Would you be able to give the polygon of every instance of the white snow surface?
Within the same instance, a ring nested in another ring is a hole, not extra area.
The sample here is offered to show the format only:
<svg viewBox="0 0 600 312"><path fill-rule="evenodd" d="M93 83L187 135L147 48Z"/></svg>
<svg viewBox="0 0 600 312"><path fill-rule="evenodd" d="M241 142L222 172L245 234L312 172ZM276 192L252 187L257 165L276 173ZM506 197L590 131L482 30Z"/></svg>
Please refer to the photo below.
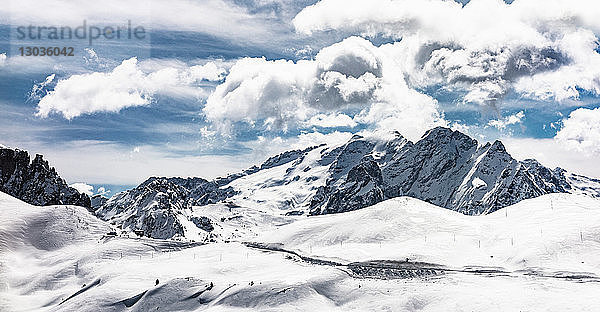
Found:
<svg viewBox="0 0 600 312"><path fill-rule="evenodd" d="M227 200L229 200L241 206L258 207L263 210L276 212L281 215L282 210L287 211L296 209L303 210L307 208L316 189L320 186L324 185L328 176L327 172L330 166L328 165L319 165L318 162L326 151L330 151L336 147L328 147L324 146L313 150L307 153L303 158L278 166L268 169L261 170L256 173L237 179L227 185L241 193Z"/></svg>
<svg viewBox="0 0 600 312"><path fill-rule="evenodd" d="M283 243L285 248L319 257L343 262L362 261L377 259L412 260L443 264L456 268L467 266L499 267L510 270L544 270L550 273L561 271L578 272L589 272L600 275L600 200L585 196L566 194L552 194L526 200L488 215L478 216L468 216L409 197L391 199L364 209L340 214L310 217L262 235L258 239L267 242Z"/></svg>
<svg viewBox="0 0 600 312"><path fill-rule="evenodd" d="M297 217L295 222L277 227L256 237L240 235L241 240L268 243L277 243L302 255L345 263L368 260L403 260L431 262L455 269L478 267L503 269L507 274L451 272L433 277L402 279L359 278L350 274L346 267L311 264L289 254L252 249L238 242L214 243L203 245L175 241L106 236L112 229L108 224L95 218L84 208L69 206L34 207L0 192L0 311L485 311L596 311L600 303L598 278L600 271L600 200L579 195L555 194L524 201L486 216L467 216L414 199L405 197L389 200L367 208L347 213L312 217ZM586 278L563 278L575 274Z"/></svg>
<svg viewBox="0 0 600 312"><path fill-rule="evenodd" d="M481 179L477 177L475 177L472 181L472 186L476 188L485 187L487 187L487 183Z"/></svg>

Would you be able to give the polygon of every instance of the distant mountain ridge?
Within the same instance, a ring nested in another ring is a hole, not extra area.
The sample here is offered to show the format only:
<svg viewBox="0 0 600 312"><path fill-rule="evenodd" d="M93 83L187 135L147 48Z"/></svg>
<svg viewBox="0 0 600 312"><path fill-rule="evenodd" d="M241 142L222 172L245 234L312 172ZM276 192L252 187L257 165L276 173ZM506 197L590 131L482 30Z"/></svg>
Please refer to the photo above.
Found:
<svg viewBox="0 0 600 312"><path fill-rule="evenodd" d="M568 193L578 191L567 179L565 171L559 168L552 170L545 167L534 160L517 161L508 154L500 140L480 146L477 141L457 131L439 127L428 131L419 142L413 143L403 138L400 134L393 140L380 144L361 137L355 137L338 151L332 151L337 159L332 171L332 177L324 186L320 188L310 206L310 214L326 214L360 209L384 200L401 196L408 196L424 200L436 205L470 215L487 214L520 201L550 193ZM354 161L356 165L349 170L347 178L335 176L335 171L347 170L348 166L338 165L339 159L355 153ZM588 192L592 195L598 195L598 188L595 193Z"/></svg>
<svg viewBox="0 0 600 312"><path fill-rule="evenodd" d="M159 238L185 237L189 231L205 231L224 221L195 214L193 207L213 205L248 208L270 215L317 215L346 212L370 206L390 198L408 196L469 215L487 214L520 201L550 193L577 193L596 197L600 196L600 181L569 173L560 168L548 169L534 160L516 161L499 141L482 145L463 133L439 126L429 131L418 141L413 143L396 132L389 138L355 136L346 143L338 146L319 145L290 151L271 157L260 166L254 166L242 172L210 181L200 178L150 178L135 189L117 194L97 209L96 214L101 218L125 229L143 231L147 236ZM198 226L198 218L202 218L202 226ZM211 221L211 226L206 226L207 220ZM234 216L243 219L244 215Z"/></svg>
<svg viewBox="0 0 600 312"><path fill-rule="evenodd" d="M37 155L31 160L28 152L17 149L13 149L5 147L0 147L0 191L6 193L33 205L43 206L63 204L80 206L88 208L91 208L90 198L86 195L79 192L75 189L68 186L64 179L61 178L54 168L49 165L48 161L44 160L42 155Z"/></svg>

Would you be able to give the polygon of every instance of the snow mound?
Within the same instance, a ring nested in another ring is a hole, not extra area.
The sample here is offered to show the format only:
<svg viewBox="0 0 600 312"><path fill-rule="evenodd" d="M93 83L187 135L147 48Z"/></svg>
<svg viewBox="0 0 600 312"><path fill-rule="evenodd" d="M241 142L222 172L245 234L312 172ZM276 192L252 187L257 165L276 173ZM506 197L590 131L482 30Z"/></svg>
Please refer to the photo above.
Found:
<svg viewBox="0 0 600 312"><path fill-rule="evenodd" d="M86 208L75 206L60 205L43 207L30 205L7 194L0 192L0 208L2 212L2 218L0 218L0 245L3 251L7 251L27 245L31 245L38 249L47 250L53 250L78 241L87 241L92 235L104 234L112 230L109 226L92 215Z"/></svg>
<svg viewBox="0 0 600 312"><path fill-rule="evenodd" d="M284 247L307 255L350 262L383 259L405 260L409 259L458 267L471 266L501 267L511 270L529 269L544 267L549 270L567 270L600 274L600 260L597 256L600 252L600 200L585 196L568 194L550 194L521 202L485 216L468 216L412 198L404 197L388 200L364 209L335 215L311 217L282 227L274 231L261 235L257 240L269 243L283 243Z"/></svg>
<svg viewBox="0 0 600 312"><path fill-rule="evenodd" d="M479 178L477 177L475 177L472 182L472 186L477 189L478 188L487 187L487 183Z"/></svg>
<svg viewBox="0 0 600 312"><path fill-rule="evenodd" d="M597 283L561 278L573 271L598 274L599 232L598 201L583 196L551 195L530 200L486 216L467 216L411 198L396 198L368 208L347 213L306 218L300 216L297 221L261 236L261 240L281 243L301 254L320 258L331 257L353 262L369 259L401 259L405 257L451 266L467 266L472 265L527 268L522 274L494 275L452 272L431 278L414 278L395 280L353 277L345 267L310 263L291 253L254 249L237 242L203 244L144 238L133 238L105 235L110 228L107 224L94 218L84 208L69 206L34 207L0 192L0 311L322 311L376 311L389 310L412 311L517 311L582 311L598 305ZM514 248L504 239L509 233L515 237ZM538 272L554 272L555 276L538 276ZM544 224L543 233L538 232L538 224Z"/></svg>

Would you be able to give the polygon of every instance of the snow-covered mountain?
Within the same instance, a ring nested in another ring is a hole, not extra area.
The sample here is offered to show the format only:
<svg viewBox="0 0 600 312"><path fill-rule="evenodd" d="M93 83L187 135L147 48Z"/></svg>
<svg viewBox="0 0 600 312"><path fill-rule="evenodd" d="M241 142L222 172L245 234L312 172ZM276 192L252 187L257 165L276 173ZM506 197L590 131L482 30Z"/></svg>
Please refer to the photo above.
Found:
<svg viewBox="0 0 600 312"><path fill-rule="evenodd" d="M385 138L372 136L366 137L356 135L344 144L337 146L322 145L286 152L270 158L259 167L255 166L238 174L210 181L199 178L151 178L134 189L117 194L95 211L99 217L129 231L140 230L147 236L158 238L189 237L190 233L204 233L203 226L194 226L200 218L217 230L212 234L230 237L232 233L215 234L231 220L249 219L252 211L263 219L278 216L280 222L302 215L319 215L351 211L370 206L390 198L408 196L468 215L487 214L526 199L552 193L574 193L600 197L600 181L569 173L560 168L550 169L533 160L518 161L509 155L500 140L482 145L461 132L439 127L429 131L418 141L413 143L396 132ZM264 224L259 220L246 220L256 226Z"/></svg>
<svg viewBox="0 0 600 312"><path fill-rule="evenodd" d="M242 236L239 241L203 244L113 235L111 225L94 217L84 208L66 205L35 207L0 192L0 311L351 311L595 311L599 305L598 286L600 279L600 200L586 196L569 194L550 194L527 200L488 215L468 216L409 197L394 198L357 211L304 218L257 236Z"/></svg>
<svg viewBox="0 0 600 312"><path fill-rule="evenodd" d="M32 162L28 152L17 149L12 149L4 147L0 147L0 191L16 197L28 203L40 206L60 204L70 204L89 208L91 205L89 197L73 188L68 186L64 179L60 177L54 168L49 166L48 162L44 160L42 155L37 154Z"/></svg>

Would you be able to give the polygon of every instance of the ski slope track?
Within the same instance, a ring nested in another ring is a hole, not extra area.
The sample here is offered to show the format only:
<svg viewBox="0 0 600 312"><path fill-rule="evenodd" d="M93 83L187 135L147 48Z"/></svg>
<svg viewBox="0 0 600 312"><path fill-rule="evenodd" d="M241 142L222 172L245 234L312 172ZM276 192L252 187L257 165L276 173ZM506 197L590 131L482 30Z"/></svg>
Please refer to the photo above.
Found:
<svg viewBox="0 0 600 312"><path fill-rule="evenodd" d="M295 216L287 222L258 227L251 231L241 231L233 241L193 242L112 235L116 226L97 218L85 208L74 206L33 206L0 192L0 311L392 311L595 311L600 304L598 293L600 289L600 200L588 196L572 194L551 194L525 200L486 215L469 216L410 197L393 198L355 211L309 217Z"/></svg>

